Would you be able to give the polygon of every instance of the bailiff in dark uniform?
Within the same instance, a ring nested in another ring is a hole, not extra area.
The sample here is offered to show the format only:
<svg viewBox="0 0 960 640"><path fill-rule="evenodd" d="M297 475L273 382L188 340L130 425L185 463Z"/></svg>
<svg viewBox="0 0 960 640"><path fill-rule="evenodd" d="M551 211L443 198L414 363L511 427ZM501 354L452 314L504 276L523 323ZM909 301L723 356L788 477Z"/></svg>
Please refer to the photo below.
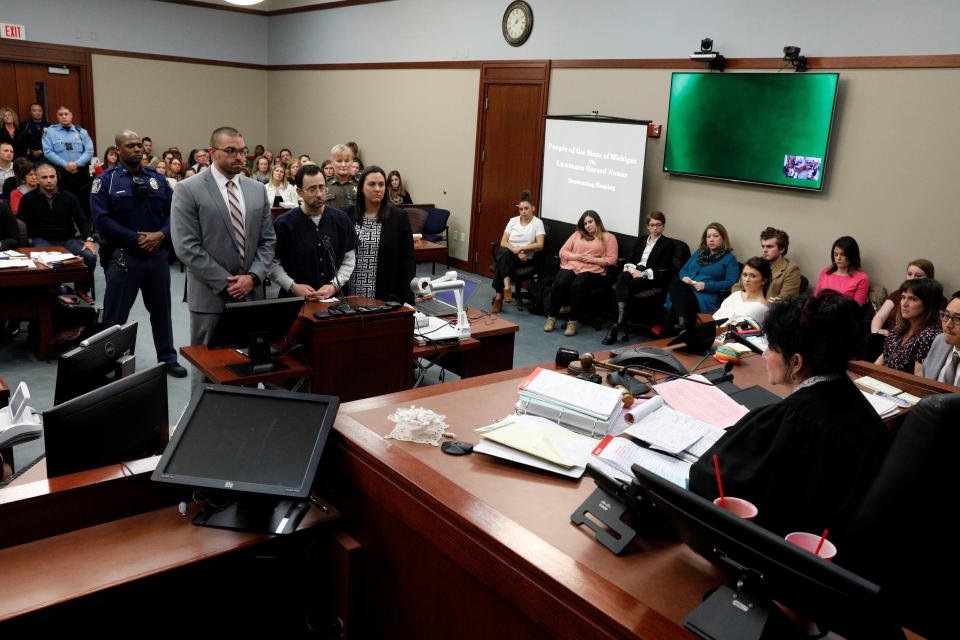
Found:
<svg viewBox="0 0 960 640"><path fill-rule="evenodd" d="M129 130L118 133L115 139L120 161L96 178L91 188L90 205L95 224L102 236L101 259L106 274L106 293L104 299L104 326L124 324L138 293L142 291L144 305L149 313L158 362L165 363L166 372L176 377L185 377L187 372L177 361L172 332L169 267L166 243L170 235L170 212L172 192L166 179L149 167L141 166L142 144L137 134Z"/></svg>

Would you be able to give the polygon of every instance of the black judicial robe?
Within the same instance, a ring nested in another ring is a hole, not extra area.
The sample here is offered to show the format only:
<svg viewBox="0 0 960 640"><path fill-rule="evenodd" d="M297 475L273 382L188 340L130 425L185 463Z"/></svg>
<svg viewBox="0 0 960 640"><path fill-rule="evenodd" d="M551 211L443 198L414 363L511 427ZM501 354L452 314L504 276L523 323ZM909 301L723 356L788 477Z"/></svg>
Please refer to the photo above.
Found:
<svg viewBox="0 0 960 640"><path fill-rule="evenodd" d="M891 441L891 435L878 415L846 374L836 380L820 382L798 390L778 403L752 411L727 430L727 434L691 467L689 489L711 500L719 496L712 455L717 454L725 494L749 500L758 507L755 523L781 535L796 531L819 533L829 527L829 537L842 553L842 534L874 479Z"/></svg>

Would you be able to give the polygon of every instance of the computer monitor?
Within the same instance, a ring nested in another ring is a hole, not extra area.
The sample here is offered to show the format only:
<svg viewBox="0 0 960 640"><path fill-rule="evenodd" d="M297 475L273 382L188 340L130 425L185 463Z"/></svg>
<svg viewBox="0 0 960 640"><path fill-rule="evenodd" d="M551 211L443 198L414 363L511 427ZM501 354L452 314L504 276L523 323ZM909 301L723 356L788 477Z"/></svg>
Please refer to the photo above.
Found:
<svg viewBox="0 0 960 640"><path fill-rule="evenodd" d="M54 404L58 405L76 397L94 390L132 373L136 369L134 356L137 334L137 322L131 322L123 326L117 325L105 329L81 342L79 346L61 355L58 360Z"/></svg>
<svg viewBox="0 0 960 640"><path fill-rule="evenodd" d="M732 586L718 588L683 620L685 627L702 638L716 639L785 638L803 637L778 606L777 602L806 619L850 637L891 638L903 637L899 627L884 619L879 586L788 542L782 537L739 517L696 494L680 487L637 465L632 469L644 497L668 520L685 544L726 573Z"/></svg>
<svg viewBox="0 0 960 640"><path fill-rule="evenodd" d="M223 509L201 512L194 520L194 524L268 533L288 533L293 531L310 506L304 499L309 496L322 452L339 407L338 397L281 391L211 385L203 385L201 393L191 400L179 422L173 436L151 478L161 483L192 488L217 497L209 503L226 503Z"/></svg>
<svg viewBox="0 0 960 640"><path fill-rule="evenodd" d="M250 358L249 363L228 366L229 370L239 376L248 376L258 373L284 370L290 368L274 359L270 347L271 343L283 341L303 308L304 298L290 297L267 300L227 303L208 345L209 348L234 348L240 350Z"/></svg>
<svg viewBox="0 0 960 640"><path fill-rule="evenodd" d="M51 408L43 413L44 435L48 476L52 477L151 456L159 453L169 440L167 381L163 362L150 368L140 371Z"/></svg>

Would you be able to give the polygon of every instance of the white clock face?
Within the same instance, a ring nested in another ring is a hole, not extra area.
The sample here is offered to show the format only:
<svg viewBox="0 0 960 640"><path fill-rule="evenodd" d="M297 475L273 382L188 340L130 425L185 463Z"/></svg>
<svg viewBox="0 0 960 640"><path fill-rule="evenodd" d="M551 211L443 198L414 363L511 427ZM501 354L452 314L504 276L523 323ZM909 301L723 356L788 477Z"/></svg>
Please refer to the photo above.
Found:
<svg viewBox="0 0 960 640"><path fill-rule="evenodd" d="M512 10L508 16L507 21L507 33L510 37L515 39L521 37L527 25L527 21L525 13L522 8L519 7Z"/></svg>

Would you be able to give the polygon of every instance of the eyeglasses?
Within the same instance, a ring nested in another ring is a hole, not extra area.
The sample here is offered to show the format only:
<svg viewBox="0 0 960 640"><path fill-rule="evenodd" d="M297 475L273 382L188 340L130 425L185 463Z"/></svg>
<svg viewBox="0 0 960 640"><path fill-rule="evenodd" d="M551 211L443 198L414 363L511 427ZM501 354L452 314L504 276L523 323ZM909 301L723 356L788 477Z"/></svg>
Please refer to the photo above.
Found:
<svg viewBox="0 0 960 640"><path fill-rule="evenodd" d="M939 312L939 318L942 324L952 324L960 326L960 315L954 315L944 311Z"/></svg>
<svg viewBox="0 0 960 640"><path fill-rule="evenodd" d="M647 226L650 227L657 228L662 227L664 226L662 222L648 222Z"/></svg>
<svg viewBox="0 0 960 640"><path fill-rule="evenodd" d="M246 154L243 149L236 149L232 147L222 148L218 148L214 147L213 149L227 154L231 156L245 156Z"/></svg>

